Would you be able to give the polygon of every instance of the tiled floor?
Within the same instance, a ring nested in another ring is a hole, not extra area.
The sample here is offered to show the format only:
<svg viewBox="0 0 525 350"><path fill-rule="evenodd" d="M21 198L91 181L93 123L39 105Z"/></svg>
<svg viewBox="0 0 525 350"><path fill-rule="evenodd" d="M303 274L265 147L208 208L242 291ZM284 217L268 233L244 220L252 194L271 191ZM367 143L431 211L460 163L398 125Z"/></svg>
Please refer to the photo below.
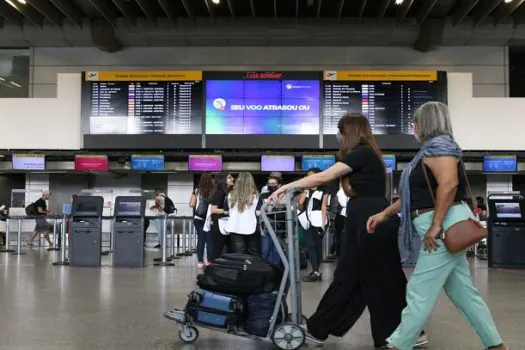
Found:
<svg viewBox="0 0 525 350"><path fill-rule="evenodd" d="M119 269L106 266L100 269L61 267L52 266L51 262L58 260L58 254L34 248L27 255L17 256L1 253L0 258L0 349L91 349L246 349L271 349L268 345L204 330L195 345L185 345L179 342L176 325L162 317L163 312L170 308L184 305L187 293L194 287L196 272L194 258L190 257L177 262L177 266L161 268L150 266L143 269ZM485 299L490 306L500 330L507 342L514 350L525 349L525 272L488 269L484 262L473 262L474 277ZM477 337L443 293L427 326L431 341L428 349L482 349ZM372 349L367 313L343 339L331 339L324 348L331 349ZM312 312L329 282L303 287L303 305L307 316ZM329 280L333 265L324 265L325 280ZM150 252L149 259L158 253Z"/></svg>

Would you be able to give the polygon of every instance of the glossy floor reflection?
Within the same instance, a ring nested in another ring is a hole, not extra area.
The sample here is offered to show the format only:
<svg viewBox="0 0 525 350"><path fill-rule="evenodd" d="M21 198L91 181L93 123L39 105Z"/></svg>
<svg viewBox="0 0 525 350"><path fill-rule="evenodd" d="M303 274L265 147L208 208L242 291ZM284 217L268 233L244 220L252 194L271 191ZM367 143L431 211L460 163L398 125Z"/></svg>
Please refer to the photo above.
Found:
<svg viewBox="0 0 525 350"><path fill-rule="evenodd" d="M17 256L1 253L0 258L0 349L199 349L271 349L271 346L201 329L201 336L195 345L185 345L179 342L175 325L161 316L167 309L184 305L188 293L195 285L196 268L194 258L188 257L176 262L176 266L160 268L151 266L141 269L118 269L105 266L100 269L85 268L55 267L50 264L59 259L59 254L33 248L27 255ZM514 350L525 349L525 272L488 269L485 262L474 262L472 267L477 285L491 308L499 328L507 342ZM482 349L478 338L443 293L427 328L432 341L427 349ZM372 349L367 313L344 339L330 339L325 348L330 349ZM330 282L326 281L321 284L306 285L303 289L304 312L309 316ZM329 280L334 265L325 264L324 271L325 280ZM153 251L148 253L148 262L159 253Z"/></svg>

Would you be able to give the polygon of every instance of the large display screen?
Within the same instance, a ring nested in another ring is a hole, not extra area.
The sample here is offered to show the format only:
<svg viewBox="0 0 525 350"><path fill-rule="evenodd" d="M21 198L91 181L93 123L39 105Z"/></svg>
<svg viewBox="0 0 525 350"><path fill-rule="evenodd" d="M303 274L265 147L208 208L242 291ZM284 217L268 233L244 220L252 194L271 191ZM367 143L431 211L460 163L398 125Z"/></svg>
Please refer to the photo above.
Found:
<svg viewBox="0 0 525 350"><path fill-rule="evenodd" d="M164 155L131 155L131 169L134 171L163 171L165 167Z"/></svg>
<svg viewBox="0 0 525 350"><path fill-rule="evenodd" d="M276 171L287 172L291 172L295 171L295 157L286 155L261 155L261 171L268 172Z"/></svg>
<svg viewBox="0 0 525 350"><path fill-rule="evenodd" d="M517 158L515 155L485 155L483 161L483 172L488 173L516 173L518 165Z"/></svg>
<svg viewBox="0 0 525 350"><path fill-rule="evenodd" d="M320 83L317 72L209 72L210 78L206 77L206 134L216 135L225 134L248 135L315 135L319 133L320 109Z"/></svg>
<svg viewBox="0 0 525 350"><path fill-rule="evenodd" d="M323 134L336 134L338 121L344 115L350 113L359 113L368 118L374 134L379 135L409 135L413 133L412 126L413 116L418 107L429 101L441 101L446 103L446 73L434 71L324 71Z"/></svg>
<svg viewBox="0 0 525 350"><path fill-rule="evenodd" d="M45 170L45 155L25 154L12 154L12 170Z"/></svg>
<svg viewBox="0 0 525 350"><path fill-rule="evenodd" d="M335 156L331 155L303 155L302 158L302 171L307 171L314 168L317 168L323 171L335 164Z"/></svg>
<svg viewBox="0 0 525 350"><path fill-rule="evenodd" d="M109 163L107 155L77 155L75 158L75 171L108 171L109 167Z"/></svg>
<svg viewBox="0 0 525 350"><path fill-rule="evenodd" d="M84 122L84 134L99 135L175 134L202 134L202 98L203 94L202 83L202 71L142 71L100 72L84 72L84 83L82 93L82 114Z"/></svg>
<svg viewBox="0 0 525 350"><path fill-rule="evenodd" d="M200 171L204 172L213 171L223 171L223 161L221 155L190 155L188 161L188 171Z"/></svg>

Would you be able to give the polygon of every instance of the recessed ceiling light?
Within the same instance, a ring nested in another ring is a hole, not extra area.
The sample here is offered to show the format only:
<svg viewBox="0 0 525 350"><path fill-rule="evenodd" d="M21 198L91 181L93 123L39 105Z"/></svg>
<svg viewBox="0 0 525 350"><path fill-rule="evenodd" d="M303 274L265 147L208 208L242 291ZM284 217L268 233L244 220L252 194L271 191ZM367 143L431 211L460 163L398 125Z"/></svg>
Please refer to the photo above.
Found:
<svg viewBox="0 0 525 350"><path fill-rule="evenodd" d="M21 4L26 5L26 0L16 0Z"/></svg>
<svg viewBox="0 0 525 350"><path fill-rule="evenodd" d="M395 4L397 5L401 5L404 1L405 0L395 0Z"/></svg>
<svg viewBox="0 0 525 350"><path fill-rule="evenodd" d="M10 81L11 84L20 88L22 87L22 86L16 83L17 82Z"/></svg>
<svg viewBox="0 0 525 350"><path fill-rule="evenodd" d="M216 4L214 5L219 5L220 4L220 0L212 0L212 3Z"/></svg>
<svg viewBox="0 0 525 350"><path fill-rule="evenodd" d="M514 0L504 0L505 3L508 4L512 2Z"/></svg>

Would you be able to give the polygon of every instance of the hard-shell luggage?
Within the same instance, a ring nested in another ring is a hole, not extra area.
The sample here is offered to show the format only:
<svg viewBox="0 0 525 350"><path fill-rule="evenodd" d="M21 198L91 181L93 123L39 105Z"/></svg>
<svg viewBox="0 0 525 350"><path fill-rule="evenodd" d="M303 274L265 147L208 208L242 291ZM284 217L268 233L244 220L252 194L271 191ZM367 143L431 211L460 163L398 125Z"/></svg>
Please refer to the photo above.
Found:
<svg viewBox="0 0 525 350"><path fill-rule="evenodd" d="M272 292L278 289L283 273L281 268L266 261L262 257L243 254L224 254L213 262L198 279L198 286L204 289L226 294L247 295Z"/></svg>
<svg viewBox="0 0 525 350"><path fill-rule="evenodd" d="M186 313L192 318L194 322L210 326L227 329L234 326L239 326L242 322L243 314L245 310L245 304L244 299L237 296L227 295L209 291L202 289L197 289L189 295L189 299L186 308Z"/></svg>
<svg viewBox="0 0 525 350"><path fill-rule="evenodd" d="M271 317L272 317L277 299L277 293L264 293L260 294L256 294L252 295L247 298L247 310L243 328L249 334L261 337L266 337L269 329ZM286 303L283 301L277 317L276 324L281 324L287 312Z"/></svg>

